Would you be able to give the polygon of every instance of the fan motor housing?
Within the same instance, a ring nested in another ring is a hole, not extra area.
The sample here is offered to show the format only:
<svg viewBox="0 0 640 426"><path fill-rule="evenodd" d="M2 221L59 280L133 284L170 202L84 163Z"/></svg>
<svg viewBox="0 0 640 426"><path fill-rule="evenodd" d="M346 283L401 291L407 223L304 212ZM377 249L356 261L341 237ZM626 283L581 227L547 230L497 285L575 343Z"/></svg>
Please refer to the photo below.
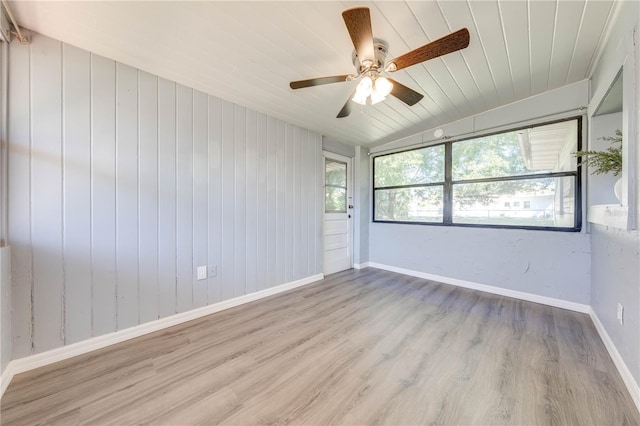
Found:
<svg viewBox="0 0 640 426"><path fill-rule="evenodd" d="M361 63L360 59L357 55L357 52L354 50L352 54L352 61L359 75L372 71L377 74L379 71L384 69L385 60L388 53L388 43L382 39L374 38L374 45L375 63L367 67Z"/></svg>

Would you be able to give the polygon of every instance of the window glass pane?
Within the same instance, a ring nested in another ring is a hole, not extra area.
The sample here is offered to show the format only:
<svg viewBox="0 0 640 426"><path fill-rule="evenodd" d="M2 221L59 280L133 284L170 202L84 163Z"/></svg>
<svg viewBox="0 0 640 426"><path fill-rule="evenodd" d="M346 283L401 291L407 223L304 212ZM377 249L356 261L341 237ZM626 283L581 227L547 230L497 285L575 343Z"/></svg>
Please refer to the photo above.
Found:
<svg viewBox="0 0 640 426"><path fill-rule="evenodd" d="M418 188L380 189L375 191L375 220L404 221L429 222L442 222L443 218L443 186L439 185L430 187Z"/></svg>
<svg viewBox="0 0 640 426"><path fill-rule="evenodd" d="M374 159L375 174L374 177L374 187L382 187L407 185L431 183L444 181L444 145L429 147L400 153L381 156Z"/></svg>
<svg viewBox="0 0 640 426"><path fill-rule="evenodd" d="M570 228L575 226L574 216L575 196L575 177L571 176L561 177L531 179L496 182L485 182L462 184L453 184L453 223L459 223L525 226L560 227Z"/></svg>
<svg viewBox="0 0 640 426"><path fill-rule="evenodd" d="M331 187L327 186L325 189L325 213L346 213L346 188Z"/></svg>
<svg viewBox="0 0 640 426"><path fill-rule="evenodd" d="M328 159L326 159L325 166L325 183L328 185L333 185L337 186L346 187L347 171L347 164L340 162Z"/></svg>
<svg viewBox="0 0 640 426"><path fill-rule="evenodd" d="M453 181L462 180L511 176L576 170L577 161L571 153L577 151L578 120L573 120L463 141L452 143L452 177Z"/></svg>

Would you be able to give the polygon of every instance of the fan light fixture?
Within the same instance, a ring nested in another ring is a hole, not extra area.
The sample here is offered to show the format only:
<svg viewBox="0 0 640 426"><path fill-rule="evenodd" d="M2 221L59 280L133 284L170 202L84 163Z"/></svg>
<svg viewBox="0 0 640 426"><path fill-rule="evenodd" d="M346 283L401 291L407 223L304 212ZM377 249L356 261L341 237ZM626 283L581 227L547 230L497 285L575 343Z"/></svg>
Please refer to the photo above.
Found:
<svg viewBox="0 0 640 426"><path fill-rule="evenodd" d="M393 84L385 77L378 77L375 81L375 86L373 91L371 95L371 103L375 104L381 101L383 101L393 88Z"/></svg>
<svg viewBox="0 0 640 426"><path fill-rule="evenodd" d="M356 89L356 92L352 100L357 103L362 105L366 105L367 98L371 95L373 88L373 83L370 77L366 76L361 80Z"/></svg>
<svg viewBox="0 0 640 426"><path fill-rule="evenodd" d="M345 25L355 49L351 56L352 62L355 67L355 74L344 74L289 82L290 89L299 89L335 83L352 81L358 78L362 78L356 89L354 94L349 97L335 118L344 118L350 115L353 102L363 105L367 104L369 96L373 105L384 100L389 94L411 107L416 104L425 96L412 89L390 78L382 77L381 73L392 73L412 66L468 47L470 39L469 30L463 28L392 59L387 61L388 45L384 40L373 37L370 12L368 7L356 7L345 10L342 14Z"/></svg>
<svg viewBox="0 0 640 426"><path fill-rule="evenodd" d="M362 105L366 105L368 96L370 96L372 105L384 100L393 88L393 84L389 80L384 77L377 77L374 82L369 76L365 76L357 86L355 96L351 99L355 102Z"/></svg>

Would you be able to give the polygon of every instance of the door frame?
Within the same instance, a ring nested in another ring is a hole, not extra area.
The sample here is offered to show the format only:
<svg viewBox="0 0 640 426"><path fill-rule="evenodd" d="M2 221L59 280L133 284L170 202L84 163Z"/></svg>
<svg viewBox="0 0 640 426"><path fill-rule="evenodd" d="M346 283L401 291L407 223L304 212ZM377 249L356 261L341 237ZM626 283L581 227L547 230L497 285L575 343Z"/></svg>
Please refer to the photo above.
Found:
<svg viewBox="0 0 640 426"><path fill-rule="evenodd" d="M347 164L347 204L348 224L349 230L348 234L349 256L349 269L354 267L354 248L353 244L354 238L354 206L353 202L354 198L354 192L353 185L354 181L353 164L353 158L323 150L322 153L322 203L321 202L322 209L321 213L322 221L322 270L324 275L325 267L325 245L324 241L325 215L325 207L326 159L330 159L342 162Z"/></svg>

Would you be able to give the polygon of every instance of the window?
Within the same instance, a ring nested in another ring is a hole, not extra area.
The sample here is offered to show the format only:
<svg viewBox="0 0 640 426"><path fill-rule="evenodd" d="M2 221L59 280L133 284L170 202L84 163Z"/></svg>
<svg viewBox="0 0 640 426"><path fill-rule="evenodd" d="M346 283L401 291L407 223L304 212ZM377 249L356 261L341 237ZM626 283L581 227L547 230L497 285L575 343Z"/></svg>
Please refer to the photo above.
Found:
<svg viewBox="0 0 640 426"><path fill-rule="evenodd" d="M444 184L445 178L444 145L435 146L378 157L374 158L374 166L376 170L374 176L376 220L433 223L442 222L443 218Z"/></svg>
<svg viewBox="0 0 640 426"><path fill-rule="evenodd" d="M374 221L469 226L507 227L575 231L580 230L580 178L577 168L577 160L571 153L581 148L581 118L574 119L465 140L444 143L401 152L376 156L373 160Z"/></svg>
<svg viewBox="0 0 640 426"><path fill-rule="evenodd" d="M325 163L325 213L346 213L347 209L347 164L345 163L326 158Z"/></svg>

